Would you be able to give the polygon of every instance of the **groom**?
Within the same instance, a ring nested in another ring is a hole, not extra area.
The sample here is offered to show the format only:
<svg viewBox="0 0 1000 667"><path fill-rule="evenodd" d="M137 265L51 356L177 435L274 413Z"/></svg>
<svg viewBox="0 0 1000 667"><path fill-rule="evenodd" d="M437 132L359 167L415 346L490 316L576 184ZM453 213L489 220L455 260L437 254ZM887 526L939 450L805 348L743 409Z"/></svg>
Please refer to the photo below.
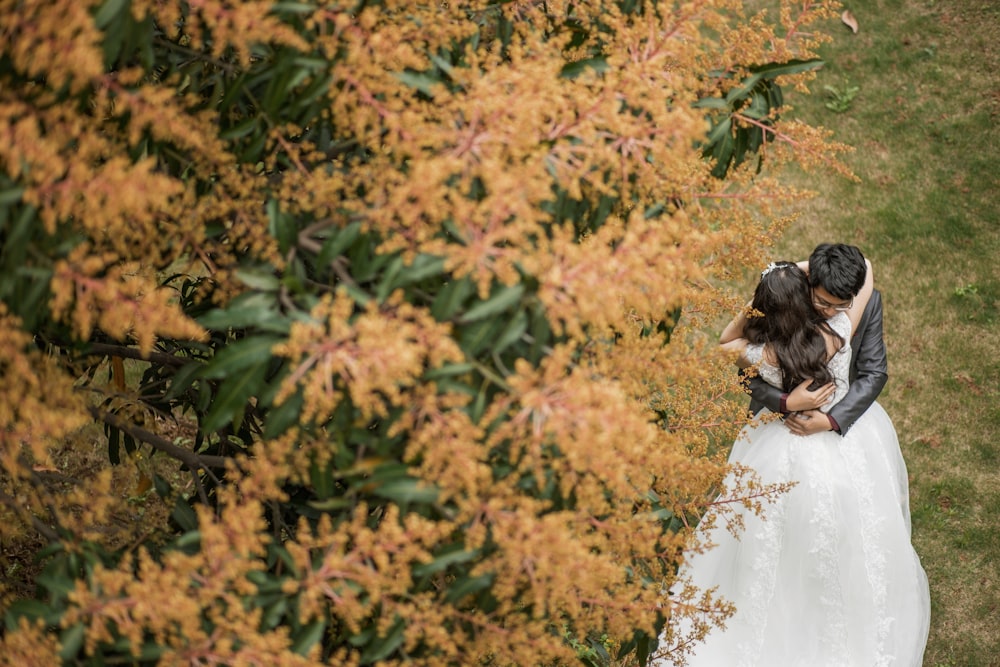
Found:
<svg viewBox="0 0 1000 667"><path fill-rule="evenodd" d="M847 395L826 413L814 408L818 403L816 395L808 390L809 380L803 382L790 393L785 393L756 376L749 379L751 398L750 409L755 415L763 406L786 415L785 423L794 434L805 435L832 430L843 436L876 399L887 379L887 359L883 336L883 316L881 296L878 290L874 290L861 318L857 330L852 332L851 347L850 385ZM827 319L848 309L865 281L866 265L861 251L856 246L824 243L816 247L808 261L808 273L814 308Z"/></svg>

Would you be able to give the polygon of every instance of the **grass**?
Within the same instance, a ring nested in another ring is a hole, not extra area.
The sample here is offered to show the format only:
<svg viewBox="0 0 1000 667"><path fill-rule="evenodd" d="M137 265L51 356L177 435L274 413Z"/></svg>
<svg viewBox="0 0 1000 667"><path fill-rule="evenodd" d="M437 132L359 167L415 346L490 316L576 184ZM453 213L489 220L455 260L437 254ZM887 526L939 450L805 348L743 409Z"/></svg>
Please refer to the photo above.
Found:
<svg viewBox="0 0 1000 667"><path fill-rule="evenodd" d="M860 183L799 173L795 180L819 194L800 208L801 216L778 241L777 258L803 258L820 241L841 241L859 245L874 263L877 283L885 298L885 333L890 362L890 380L879 400L895 421L910 475L914 543L930 579L933 617L924 666L1000 667L1000 524L1000 400L1000 168L1000 4L992 0L869 0L849 4L861 27L856 35L834 20L829 27L836 40L822 50L828 64L814 84L812 97L795 96L794 115L832 130L836 139L857 148L848 160ZM848 104L830 104L824 85L844 93L848 84L858 88Z"/></svg>

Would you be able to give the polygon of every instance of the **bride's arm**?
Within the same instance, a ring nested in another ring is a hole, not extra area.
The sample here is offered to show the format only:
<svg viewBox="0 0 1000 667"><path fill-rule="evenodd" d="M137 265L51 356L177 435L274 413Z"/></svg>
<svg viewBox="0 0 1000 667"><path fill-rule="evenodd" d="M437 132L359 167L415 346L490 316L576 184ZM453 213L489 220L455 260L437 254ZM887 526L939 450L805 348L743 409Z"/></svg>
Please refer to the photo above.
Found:
<svg viewBox="0 0 1000 667"><path fill-rule="evenodd" d="M737 354L736 363L738 367L745 368L752 365L747 359L745 353L748 343L747 339L741 337L730 341L721 343L722 349L728 352L732 352Z"/></svg>
<svg viewBox="0 0 1000 667"><path fill-rule="evenodd" d="M720 345L725 351L737 354L736 363L738 367L745 368L753 364L746 359L745 351L749 342L744 336L744 327L746 323L748 314L752 309L752 301L746 304L725 328L720 336Z"/></svg>
<svg viewBox="0 0 1000 667"><path fill-rule="evenodd" d="M871 263L866 257L865 261L866 267L866 274L865 281L861 289L854 299L850 308L847 312L852 327L851 332L857 331L861 319L865 309L871 297L874 285L873 272L873 268Z"/></svg>
<svg viewBox="0 0 1000 667"><path fill-rule="evenodd" d="M747 314L751 307L752 302L748 302L725 328L720 336L720 343L724 348L726 344L742 338L745 324L747 319Z"/></svg>

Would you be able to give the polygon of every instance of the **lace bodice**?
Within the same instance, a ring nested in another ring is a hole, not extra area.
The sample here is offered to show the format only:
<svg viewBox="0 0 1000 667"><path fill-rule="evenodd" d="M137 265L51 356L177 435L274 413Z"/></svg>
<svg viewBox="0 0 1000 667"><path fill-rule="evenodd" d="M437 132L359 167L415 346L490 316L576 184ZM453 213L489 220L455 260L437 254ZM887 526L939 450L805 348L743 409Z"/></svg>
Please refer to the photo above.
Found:
<svg viewBox="0 0 1000 667"><path fill-rule="evenodd" d="M851 352L850 342L851 332L851 323L846 313L839 312L827 321L832 329L844 339L845 343L828 362L828 367L836 384L836 391L830 402L820 409L826 412L846 395L849 385L849 375ZM782 374L780 368L769 363L763 356L764 344L747 344L744 354L746 360L752 364L757 365L760 377L771 385L782 388Z"/></svg>

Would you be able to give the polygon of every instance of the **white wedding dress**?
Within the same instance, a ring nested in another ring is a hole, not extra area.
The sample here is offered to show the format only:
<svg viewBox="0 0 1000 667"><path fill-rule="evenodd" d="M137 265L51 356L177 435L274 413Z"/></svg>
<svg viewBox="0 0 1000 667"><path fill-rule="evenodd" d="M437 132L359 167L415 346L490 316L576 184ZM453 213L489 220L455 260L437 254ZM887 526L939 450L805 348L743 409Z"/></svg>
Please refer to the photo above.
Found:
<svg viewBox="0 0 1000 667"><path fill-rule="evenodd" d="M803 437L792 434L781 420L748 424L734 444L729 460L753 468L765 483L798 482L795 487L764 508L764 518L744 512L745 531L734 537L721 521L706 534L715 547L686 561L679 574L703 590L718 586L717 595L735 604L736 611L723 629L715 628L687 661L693 667L920 667L928 634L930 603L927 579L911 543L907 472L892 422L882 408L875 402L843 437L831 431ZM829 363L838 386L833 403L846 395L851 351L848 343ZM763 346L749 346L746 355L766 382L781 387L780 370L763 360ZM843 312L828 321L847 342L850 338L851 322Z"/></svg>

